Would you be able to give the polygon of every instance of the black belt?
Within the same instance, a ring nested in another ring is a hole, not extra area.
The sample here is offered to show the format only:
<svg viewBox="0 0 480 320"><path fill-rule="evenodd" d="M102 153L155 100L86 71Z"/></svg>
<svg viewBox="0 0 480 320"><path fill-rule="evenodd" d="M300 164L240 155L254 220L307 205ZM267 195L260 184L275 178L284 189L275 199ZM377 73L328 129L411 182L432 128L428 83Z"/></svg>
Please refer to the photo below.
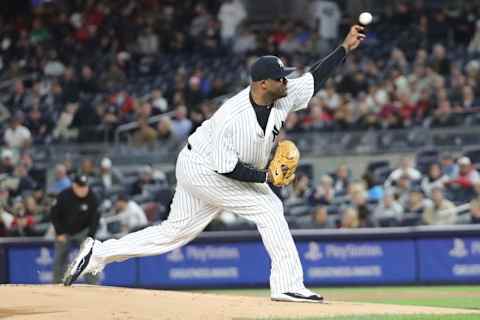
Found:
<svg viewBox="0 0 480 320"><path fill-rule="evenodd" d="M192 150L192 147L190 143L188 141L187 144L187 148L188 150Z"/></svg>

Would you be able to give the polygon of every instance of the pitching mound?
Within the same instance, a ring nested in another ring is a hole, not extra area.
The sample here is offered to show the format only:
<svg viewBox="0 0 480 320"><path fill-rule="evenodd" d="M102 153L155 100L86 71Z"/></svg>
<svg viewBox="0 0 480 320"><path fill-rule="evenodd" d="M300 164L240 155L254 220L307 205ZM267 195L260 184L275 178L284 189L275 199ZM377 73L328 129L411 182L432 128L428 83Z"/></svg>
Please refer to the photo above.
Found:
<svg viewBox="0 0 480 320"><path fill-rule="evenodd" d="M131 320L146 319L250 319L278 317L287 318L315 317L340 315L383 314L448 314L471 313L476 312L471 310L374 304L360 303L351 303L332 301L322 304L291 303L271 302L268 298L260 297L226 296L222 295L167 291L147 290L79 285L68 287L57 285L34 286L30 285L2 285L0 289L1 302L0 307L0 318L38 320L57 319L78 320L127 319Z"/></svg>

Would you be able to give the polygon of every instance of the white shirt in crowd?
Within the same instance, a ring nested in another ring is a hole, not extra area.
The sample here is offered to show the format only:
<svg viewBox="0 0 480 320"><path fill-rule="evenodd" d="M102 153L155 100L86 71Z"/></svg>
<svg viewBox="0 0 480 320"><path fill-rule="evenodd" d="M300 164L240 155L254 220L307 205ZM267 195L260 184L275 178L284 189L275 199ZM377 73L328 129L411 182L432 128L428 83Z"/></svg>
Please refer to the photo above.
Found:
<svg viewBox="0 0 480 320"><path fill-rule="evenodd" d="M117 215L121 220L122 225L128 226L129 231L130 230L137 227L145 225L149 223L143 210L137 203L133 201L129 201L126 209L122 211Z"/></svg>
<svg viewBox="0 0 480 320"><path fill-rule="evenodd" d="M9 229L13 223L14 217L13 215L3 210L1 211L0 212L0 221L3 221L4 224L6 229Z"/></svg>
<svg viewBox="0 0 480 320"><path fill-rule="evenodd" d="M336 2L332 1L319 0L312 3L312 12L314 17L319 20L318 32L323 39L334 40L338 38L339 28L339 24L341 20L341 12Z"/></svg>
<svg viewBox="0 0 480 320"><path fill-rule="evenodd" d="M233 38L236 33L236 30L239 24L245 19L247 15L242 3L238 0L235 0L230 2L228 1L223 3L219 10L218 17L221 23L221 36L223 40L227 40Z"/></svg>
<svg viewBox="0 0 480 320"><path fill-rule="evenodd" d="M133 201L128 201L127 207L123 210L119 212L115 215L103 218L102 219L102 223L106 224L114 222L118 222L121 224L123 232L131 230L137 227L143 226L148 224L148 221L146 217L145 213L141 207L137 203Z"/></svg>
<svg viewBox="0 0 480 320"><path fill-rule="evenodd" d="M410 167L406 169L402 168L399 168L393 171L390 175L385 182L385 186L391 186L393 182L397 181L398 179L404 175L408 175L409 179L415 181L415 180L419 180L422 176L420 172L416 169L412 167Z"/></svg>
<svg viewBox="0 0 480 320"><path fill-rule="evenodd" d="M4 140L7 145L12 148L20 148L24 146L31 138L31 133L27 127L23 126L19 126L14 129L10 127L6 129L5 133L4 134Z"/></svg>

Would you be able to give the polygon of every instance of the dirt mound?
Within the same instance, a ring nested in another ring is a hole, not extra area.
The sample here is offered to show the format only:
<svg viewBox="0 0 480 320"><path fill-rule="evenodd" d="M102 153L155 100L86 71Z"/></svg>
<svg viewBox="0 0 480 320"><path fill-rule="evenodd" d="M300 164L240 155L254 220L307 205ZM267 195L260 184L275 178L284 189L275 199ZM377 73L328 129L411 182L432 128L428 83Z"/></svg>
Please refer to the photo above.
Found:
<svg viewBox="0 0 480 320"><path fill-rule="evenodd" d="M1 302L0 307L0 318L38 320L54 319L81 320L94 320L112 319L121 320L172 319L230 319L287 318L320 317L324 316L374 314L444 314L475 313L470 310L424 307L342 302L332 301L322 304L308 304L272 302L266 297L251 297L167 291L147 290L123 288L80 285L75 285L71 287L64 287L60 285L2 285L0 289Z"/></svg>

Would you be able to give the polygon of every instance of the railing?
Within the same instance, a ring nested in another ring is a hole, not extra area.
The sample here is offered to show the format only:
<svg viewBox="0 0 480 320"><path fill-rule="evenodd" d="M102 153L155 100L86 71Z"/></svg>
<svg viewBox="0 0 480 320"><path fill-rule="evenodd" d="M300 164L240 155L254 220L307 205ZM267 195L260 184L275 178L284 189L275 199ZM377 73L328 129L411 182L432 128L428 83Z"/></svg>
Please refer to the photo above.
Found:
<svg viewBox="0 0 480 320"><path fill-rule="evenodd" d="M34 79L38 76L37 75L36 73L31 73L33 74L30 74L15 78L6 80L0 82L0 90L3 90L9 88L18 80L29 80Z"/></svg>
<svg viewBox="0 0 480 320"><path fill-rule="evenodd" d="M118 126L115 131L114 143L117 145L120 143L120 135L124 133L133 131L139 127L138 122L139 121L134 121ZM147 121L148 124L151 124L159 122L162 118L171 116L175 113L173 112L168 112L166 113L150 117Z"/></svg>
<svg viewBox="0 0 480 320"><path fill-rule="evenodd" d="M405 152L415 152L422 149L433 148L441 150L460 150L468 147L480 145L480 140L478 139L480 132L480 127L476 126L470 127L434 128L419 128L388 130L351 131L323 132L293 133L288 134L290 138L296 141L301 151L308 154L321 156L325 155L366 154L384 153Z"/></svg>
<svg viewBox="0 0 480 320"><path fill-rule="evenodd" d="M119 126L115 131L115 136L114 141L115 145L117 145L121 142L120 139L120 135L124 133L130 132L138 128L138 123L137 121L133 121ZM150 117L147 122L150 124L156 123L163 117L169 117L174 115L174 111L170 111L162 114ZM214 98L211 100L215 105L220 106L222 101L226 98L230 96L231 95L224 95Z"/></svg>
<svg viewBox="0 0 480 320"><path fill-rule="evenodd" d="M425 128L418 128L398 130L360 131L290 133L286 136L295 141L304 156L314 157L356 155L368 155L384 153L401 153L406 152L415 153L421 150L434 148L440 151L448 151L461 152L480 147L480 126L466 127L442 128L435 129ZM121 162L127 163L132 154L140 153L142 157L151 158L150 162L171 161L167 159L175 159L179 149L184 142L180 142L177 147L165 148L163 144L148 150L140 151L134 147L123 144L119 140L119 136L133 130L137 127L137 123L129 123L117 128L115 144L102 143L64 144L59 143L46 146L34 146L35 154L44 153L49 155L49 160L64 158L67 153L75 157L93 155L107 155ZM161 117L169 114L164 114L150 118L150 123L158 122Z"/></svg>

